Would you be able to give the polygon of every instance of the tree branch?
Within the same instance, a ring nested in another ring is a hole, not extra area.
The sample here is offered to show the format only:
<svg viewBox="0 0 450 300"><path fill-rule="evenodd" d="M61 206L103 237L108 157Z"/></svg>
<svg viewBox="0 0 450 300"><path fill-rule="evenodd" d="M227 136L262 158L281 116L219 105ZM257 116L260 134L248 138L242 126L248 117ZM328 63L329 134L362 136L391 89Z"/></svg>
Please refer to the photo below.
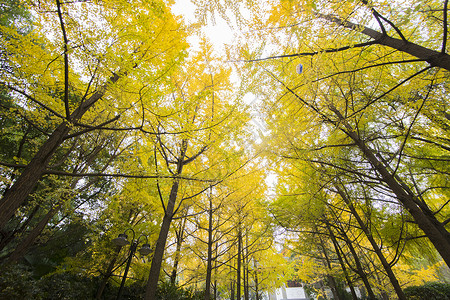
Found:
<svg viewBox="0 0 450 300"><path fill-rule="evenodd" d="M63 53L64 59L64 103L66 115L67 120L68 119L70 118L69 99L69 71L68 50L68 40L62 15L61 9L61 5L59 0L56 0L58 15L62 32L64 41L64 55Z"/></svg>
<svg viewBox="0 0 450 300"><path fill-rule="evenodd" d="M448 15L447 17L448 11L448 0L445 0L444 3L443 22L443 39L441 53L445 53L446 51L446 47L448 31Z"/></svg>
<svg viewBox="0 0 450 300"><path fill-rule="evenodd" d="M385 20L398 32L402 39L397 39L381 33L368 27L343 20L338 17L316 13L318 17L333 23L339 26L360 32L365 35L373 39L373 43L390 47L411 55L427 62L432 66L436 66L450 71L450 57L448 54L429 49L404 39L403 35L399 31L389 20Z"/></svg>
<svg viewBox="0 0 450 300"><path fill-rule="evenodd" d="M377 44L377 42L375 41L368 41L370 42L366 42L348 46L346 46L338 48L332 48L319 51L310 52L306 52L290 54L281 55L262 58L257 59L245 60L243 61L246 62L252 62L263 61L273 59L286 58L293 57L310 56L314 56L320 53L330 53L341 52L350 49L355 48L359 48Z"/></svg>
<svg viewBox="0 0 450 300"><path fill-rule="evenodd" d="M176 178L185 180L190 181L194 181L211 183L216 183L218 180L209 179L205 179L195 178L183 176L158 175L152 175L134 174L106 173L84 173L82 174L78 173L74 173L57 170L46 170L43 174L49 174L65 176L80 177L106 177L127 178L150 179L156 179L160 178L165 179L176 179Z"/></svg>
<svg viewBox="0 0 450 300"><path fill-rule="evenodd" d="M120 115L118 115L111 119L106 121L96 126L92 126L76 122L74 125L78 126L87 127L87 129L68 135L64 138L66 140L83 134L94 130L98 130L111 129L103 127L108 124L112 123L116 121L120 118ZM115 130L120 131L119 129L115 129ZM128 129L124 129L122 130L126 130Z"/></svg>
<svg viewBox="0 0 450 300"><path fill-rule="evenodd" d="M31 101L37 104L50 112L56 116L62 119L65 119L65 117L57 112L46 105L39 101L35 98L29 95L25 92L21 90L10 85L4 85L8 88L24 96Z"/></svg>

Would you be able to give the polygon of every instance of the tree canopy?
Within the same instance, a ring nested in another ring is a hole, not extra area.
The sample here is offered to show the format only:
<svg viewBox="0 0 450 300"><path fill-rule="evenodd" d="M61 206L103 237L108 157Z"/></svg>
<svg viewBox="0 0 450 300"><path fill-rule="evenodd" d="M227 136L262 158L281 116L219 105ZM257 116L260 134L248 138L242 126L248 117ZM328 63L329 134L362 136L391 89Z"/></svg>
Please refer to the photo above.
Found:
<svg viewBox="0 0 450 300"><path fill-rule="evenodd" d="M448 1L295 1L286 0L233 2L226 0L188 2L195 7L195 16L174 14L172 0L110 1L41 1L0 0L0 128L0 263L5 271L0 277L0 293L15 298L27 284L27 298L54 299L59 291L65 291L68 299L109 299L120 295L135 299L260 299L284 284L301 285L310 297L340 299L408 299L412 293L435 287L445 293L446 287L431 282L450 282L449 94ZM219 49L204 32L220 19L234 32L234 42ZM118 234L126 234L128 244L114 245ZM152 249L149 256L138 253L144 244Z"/></svg>

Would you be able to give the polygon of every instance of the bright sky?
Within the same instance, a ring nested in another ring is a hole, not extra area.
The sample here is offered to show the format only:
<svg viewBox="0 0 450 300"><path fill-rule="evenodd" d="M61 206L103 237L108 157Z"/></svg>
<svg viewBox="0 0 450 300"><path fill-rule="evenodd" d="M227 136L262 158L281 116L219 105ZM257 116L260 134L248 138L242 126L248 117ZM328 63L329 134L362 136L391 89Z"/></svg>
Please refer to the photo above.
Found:
<svg viewBox="0 0 450 300"><path fill-rule="evenodd" d="M202 32L211 42L219 53L224 51L224 45L232 45L234 37L232 30L224 20L217 16L215 24L211 24L203 28ZM184 17L187 23L196 23L195 14L195 5L189 0L176 0L176 4L172 8L172 12L176 14ZM277 180L277 176L271 171L266 178L266 184L268 185L269 189L267 193L267 197L272 198L275 194L275 188ZM261 123L262 121L258 115L259 115L256 108L252 113L253 117L252 124L263 132L266 130L265 126ZM249 93L244 96L244 102L251 106L253 106L257 100L255 95ZM198 47L199 37L192 37L188 39L188 41L194 49ZM254 139L255 137L258 143L262 141L255 132ZM239 77L233 80L239 81Z"/></svg>
<svg viewBox="0 0 450 300"><path fill-rule="evenodd" d="M225 44L231 44L233 40L233 34L232 30L222 18L216 17L216 24L212 24L207 26L202 29L202 33L213 43L218 51L222 50ZM188 23L196 23L195 14L195 5L189 0L176 0L175 6L172 6L172 12L178 15L183 16ZM194 48L198 43L198 37L190 37L188 40Z"/></svg>

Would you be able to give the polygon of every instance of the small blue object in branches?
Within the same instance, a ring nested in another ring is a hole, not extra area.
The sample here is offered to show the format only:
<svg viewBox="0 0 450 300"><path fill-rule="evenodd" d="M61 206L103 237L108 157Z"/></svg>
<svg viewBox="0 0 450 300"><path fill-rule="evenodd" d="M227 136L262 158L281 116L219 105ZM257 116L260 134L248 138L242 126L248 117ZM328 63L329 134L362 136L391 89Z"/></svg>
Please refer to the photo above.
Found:
<svg viewBox="0 0 450 300"><path fill-rule="evenodd" d="M303 68L302 64L298 64L296 68L296 72L299 74L302 74L303 70Z"/></svg>

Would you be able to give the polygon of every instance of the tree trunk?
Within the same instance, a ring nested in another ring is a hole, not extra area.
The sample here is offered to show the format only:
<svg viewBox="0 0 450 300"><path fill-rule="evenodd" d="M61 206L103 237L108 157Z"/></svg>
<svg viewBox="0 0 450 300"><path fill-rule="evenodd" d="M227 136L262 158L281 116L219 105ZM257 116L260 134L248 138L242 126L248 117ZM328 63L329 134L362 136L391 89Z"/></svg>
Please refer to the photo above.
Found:
<svg viewBox="0 0 450 300"><path fill-rule="evenodd" d="M63 121L53 132L48 139L40 148L28 165L24 169L21 174L10 188L4 195L0 203L0 231L6 224L16 211L24 202L31 193L39 180L45 172L52 157L60 146L71 129L71 122L77 121L104 95L106 90L109 85L117 82L121 76L114 74L107 83L84 102L70 115L69 121Z"/></svg>
<svg viewBox="0 0 450 300"><path fill-rule="evenodd" d="M372 289L367 276L359 258L353 246L351 241L344 230L340 230L340 234L346 243L353 257L354 263L355 261L356 270L355 270L362 280L365 287L367 291L369 299L375 300L377 299ZM345 255L343 257L349 266L351 266L347 259ZM342 249L340 248L339 244L334 244L342 251L339 251L343 253ZM327 226L330 227L330 223L327 223Z"/></svg>
<svg viewBox="0 0 450 300"><path fill-rule="evenodd" d="M232 281L230 285L230 300L235 300L235 293L234 282Z"/></svg>
<svg viewBox="0 0 450 300"><path fill-rule="evenodd" d="M180 228L176 234L177 238L177 240L175 256L174 262L171 275L170 277L170 281L172 285L175 285L176 281L177 273L178 266L180 258L181 248L184 238L184 231L186 222L186 218L183 218L180 225Z"/></svg>
<svg viewBox="0 0 450 300"><path fill-rule="evenodd" d="M62 204L60 203L50 209L47 213L39 222L27 236L22 240L8 258L8 263L13 263L17 261L25 255L36 239L44 229L50 220L59 210Z"/></svg>
<svg viewBox="0 0 450 300"><path fill-rule="evenodd" d="M255 263L255 300L260 300L259 298L259 294L258 277L258 272L256 264L256 260Z"/></svg>
<svg viewBox="0 0 450 300"><path fill-rule="evenodd" d="M103 278L97 291L96 298L94 299L100 300L107 283L108 279L111 277L114 265L117 259L119 253L122 247L123 246L116 246L116 247L113 258L109 264L105 274Z"/></svg>
<svg viewBox="0 0 450 300"><path fill-rule="evenodd" d="M341 300L340 299L337 289L337 285L334 277L330 275L327 275L328 282L331 289L333 295L333 299ZM332 268L331 263L326 249L322 239L319 234L318 239L319 237L319 242L321 246L325 259L325 264L331 272ZM315 228L315 231L318 232L317 228Z"/></svg>
<svg viewBox="0 0 450 300"><path fill-rule="evenodd" d="M446 229L442 223L437 220L435 216L424 203L422 203L406 185L396 175L392 175L387 165L378 159L370 148L359 137L356 132L346 121L340 112L330 104L330 109L336 114L345 127L342 131L350 137L356 144L366 158L380 175L401 204L407 209L419 227L426 235L449 267L450 267L450 234Z"/></svg>
<svg viewBox="0 0 450 300"><path fill-rule="evenodd" d="M156 243L149 276L144 297L144 300L156 300L156 294L158 282L167 239L169 233L171 222L172 221L179 187L180 179L175 176L172 186L162 223L158 239ZM182 175L183 166L188 144L186 140L183 140L179 157L178 156L176 176Z"/></svg>
<svg viewBox="0 0 450 300"><path fill-rule="evenodd" d="M353 23L346 20L345 21L337 17L318 13L316 15L321 18L346 28L357 31L373 39L375 44L383 45L409 54L415 57L423 60L427 62L432 66L436 66L450 71L450 56L446 53L436 51L405 40L394 38L370 28Z"/></svg>
<svg viewBox="0 0 450 300"><path fill-rule="evenodd" d="M60 200L54 205L25 238L19 243L8 259L10 263L17 261L23 257L26 254L37 238L42 232L49 222L63 206L64 202L72 198L75 193L76 187L81 178L76 178L71 181L70 187L70 191L66 192L62 195ZM94 151L86 161L86 166L91 165L101 148L99 148L95 151ZM89 182L79 190L80 192L88 189L92 185L96 182L95 178L94 180ZM104 168L106 168L107 164Z"/></svg>
<svg viewBox="0 0 450 300"><path fill-rule="evenodd" d="M239 220L238 227L238 247L237 264L236 283L236 298L237 300L241 300L241 265L242 239L241 224Z"/></svg>
<svg viewBox="0 0 450 300"><path fill-rule="evenodd" d="M244 273L244 298L245 300L249 300L249 274L248 261L249 257L248 248L248 234L245 235L246 239L246 244L243 251L244 255L243 260L244 264L243 269Z"/></svg>
<svg viewBox="0 0 450 300"><path fill-rule="evenodd" d="M352 298L354 300L358 300L358 298L352 282L350 278L346 267L342 257L341 252L339 248L338 243L334 234L329 225L330 224L326 224L327 227L334 246L337 257L343 271L346 280L351 292Z"/></svg>
<svg viewBox="0 0 450 300"><path fill-rule="evenodd" d="M1 251L14 239L16 235L21 233L24 232L27 227L39 209L39 205L36 205L31 212L25 221L21 224L20 225L19 223L20 227L13 230L14 231L9 232L2 237L0 244L0 251Z"/></svg>
<svg viewBox="0 0 450 300"><path fill-rule="evenodd" d="M209 300L210 298L211 285L212 263L212 254L213 248L212 250L213 242L213 208L211 195L209 196L208 225L208 234L207 255L207 260L206 281L205 294L204 298L205 300Z"/></svg>
<svg viewBox="0 0 450 300"><path fill-rule="evenodd" d="M160 271L164 254L165 247L172 219L179 186L179 178L174 179L174 180L164 216L159 235L155 248L153 257L148 281L146 286L146 290L144 298L146 300L156 300L156 294L157 286L159 279Z"/></svg>
<svg viewBox="0 0 450 300"><path fill-rule="evenodd" d="M351 242L345 234L345 239L348 247L353 257L353 259L355 263L358 275L359 275L362 280L368 294L369 299L375 300L377 299L369 282L368 277L363 268L360 260Z"/></svg>
<svg viewBox="0 0 450 300"><path fill-rule="evenodd" d="M366 225L345 193L336 185L336 188L339 194L349 208L352 214L355 218L368 239L385 270L387 275L391 282L397 295L400 300L406 300L406 296L405 296L395 275L393 272L391 267L384 256L380 248L373 237L371 231Z"/></svg>

